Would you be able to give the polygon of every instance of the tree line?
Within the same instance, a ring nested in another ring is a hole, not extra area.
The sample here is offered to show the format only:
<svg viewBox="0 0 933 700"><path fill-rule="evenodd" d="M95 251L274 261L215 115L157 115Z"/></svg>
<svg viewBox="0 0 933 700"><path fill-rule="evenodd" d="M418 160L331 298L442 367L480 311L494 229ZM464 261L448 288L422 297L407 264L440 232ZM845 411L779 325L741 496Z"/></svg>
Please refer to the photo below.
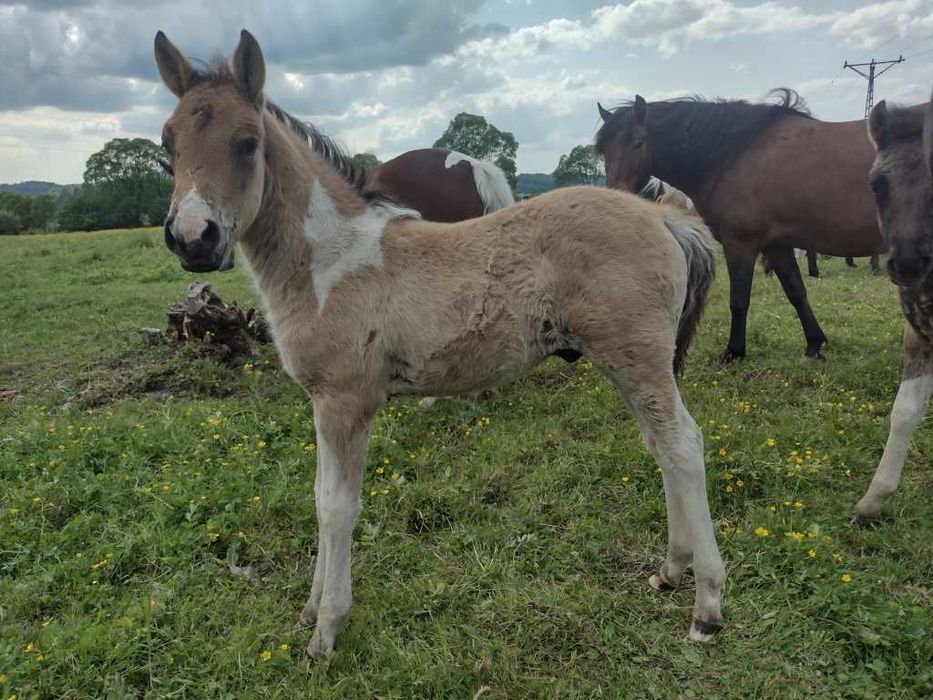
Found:
<svg viewBox="0 0 933 700"><path fill-rule="evenodd" d="M87 160L82 183L75 194L27 196L11 192L0 193L0 235L24 232L81 231L158 225L166 217L173 184L162 166L163 150L155 143L143 138L117 139L110 141ZM503 170L513 190L517 187L516 156L519 144L512 133L498 129L481 116L465 113L457 114L433 146L457 151L478 159L491 161ZM557 187L579 184L602 184L604 180L602 162L590 146L580 145L561 157L549 180ZM373 153L360 153L353 157L363 167L376 167L380 162ZM535 192L548 188L546 184L536 183Z"/></svg>

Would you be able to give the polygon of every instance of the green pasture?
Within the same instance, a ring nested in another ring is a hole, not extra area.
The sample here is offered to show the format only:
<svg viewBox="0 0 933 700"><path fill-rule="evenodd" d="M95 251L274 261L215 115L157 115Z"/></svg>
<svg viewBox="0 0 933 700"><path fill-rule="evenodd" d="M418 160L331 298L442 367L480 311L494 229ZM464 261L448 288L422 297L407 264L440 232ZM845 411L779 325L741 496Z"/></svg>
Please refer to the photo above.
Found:
<svg viewBox="0 0 933 700"><path fill-rule="evenodd" d="M312 490L315 450L310 403L281 371L271 347L246 366L226 367L199 353L146 345L138 328L164 325L166 309L196 277L181 271L156 229L0 238L0 700L40 698L911 698L933 694L933 431L921 425L911 447L902 484L880 524L860 528L851 517L882 452L899 375L902 321L891 282L833 260L821 262L825 278L806 281L815 311L830 339L825 362L803 361L803 333L776 280L755 276L747 360L723 368L715 364L728 332L727 278L723 266L682 382L685 402L705 433L709 494L728 574L724 603L726 629L711 646L688 642L693 580L674 593L656 593L646 581L664 557L666 529L662 483L629 414L606 380L584 361L571 366L555 359L492 395L449 400L430 413L405 399L382 409L369 452L363 510L354 538L354 614L333 658L311 663L304 652L312 631L296 627L308 591L317 542ZM253 306L257 297L243 270L207 276L222 297Z"/></svg>

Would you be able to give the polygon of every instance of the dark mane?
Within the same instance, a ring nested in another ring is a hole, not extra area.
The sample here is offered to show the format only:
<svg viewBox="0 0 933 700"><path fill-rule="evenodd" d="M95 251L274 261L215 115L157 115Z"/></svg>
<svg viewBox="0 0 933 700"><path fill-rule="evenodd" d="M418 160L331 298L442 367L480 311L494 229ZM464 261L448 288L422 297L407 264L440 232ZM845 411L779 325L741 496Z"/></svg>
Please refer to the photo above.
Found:
<svg viewBox="0 0 933 700"><path fill-rule="evenodd" d="M656 167L652 174L688 192L693 192L722 166L756 140L759 135L778 118L789 115L812 119L803 99L794 90L779 88L768 94L780 98L778 103L751 103L741 100L705 100L701 95L648 103L647 119L648 132ZM611 118L604 123L596 134L595 149L602 155L617 135L631 124L634 102L628 101L615 109Z"/></svg>
<svg viewBox="0 0 933 700"><path fill-rule="evenodd" d="M313 124L299 120L275 104L267 100L266 108L270 113L305 139L316 153L330 163L350 185L354 187L360 195L367 199L372 199L376 197L374 193L366 191L367 177L367 172L364 167L354 163L350 155L345 151L331 138L320 132Z"/></svg>
<svg viewBox="0 0 933 700"><path fill-rule="evenodd" d="M298 119L267 99L264 106L277 119L306 140L312 149L325 160L367 201L377 201L394 204L390 199L378 193L367 189L369 180L366 168L353 162L352 157L331 138L323 134L312 124ZM223 83L235 83L235 78L227 60L221 56L217 56L193 77L196 82Z"/></svg>

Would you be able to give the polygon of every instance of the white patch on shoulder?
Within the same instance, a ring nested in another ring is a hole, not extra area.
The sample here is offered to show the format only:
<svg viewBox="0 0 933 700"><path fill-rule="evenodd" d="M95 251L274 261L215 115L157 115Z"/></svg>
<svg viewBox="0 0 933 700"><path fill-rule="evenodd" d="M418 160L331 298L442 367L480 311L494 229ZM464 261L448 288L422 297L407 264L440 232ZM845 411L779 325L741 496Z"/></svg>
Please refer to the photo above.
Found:
<svg viewBox="0 0 933 700"><path fill-rule="evenodd" d="M312 244L311 272L319 309L322 310L331 291L348 274L364 266L381 267L383 262L381 242L383 229L388 221L401 218L421 218L418 212L384 204L368 206L363 214L348 219L341 216L333 199L321 183L317 179L313 185L310 205L305 224L305 236Z"/></svg>

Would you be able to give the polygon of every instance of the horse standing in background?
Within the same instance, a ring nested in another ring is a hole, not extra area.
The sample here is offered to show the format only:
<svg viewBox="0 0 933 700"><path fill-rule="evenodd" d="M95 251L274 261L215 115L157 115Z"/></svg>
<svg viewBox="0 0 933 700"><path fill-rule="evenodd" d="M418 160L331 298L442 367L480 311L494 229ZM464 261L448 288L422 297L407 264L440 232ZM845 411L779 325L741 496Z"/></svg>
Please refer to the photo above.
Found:
<svg viewBox="0 0 933 700"><path fill-rule="evenodd" d="M714 277L715 258L702 219L680 206L654 204L622 192L593 187L564 188L480 218L452 224L431 222L364 189L365 181L351 159L316 129L295 119L264 97L265 61L256 39L244 30L230 64L216 62L209 72L198 71L161 31L155 37L155 59L163 81L179 100L162 131L173 177L173 199L165 226L165 243L187 271L206 272L232 268L234 245L240 247L265 304L277 349L286 371L313 399L318 461L314 487L319 540L311 593L299 619L316 627L308 651L316 657L331 651L351 612L351 535L362 508L361 489L369 436L377 411L391 396L460 393L489 388L515 379L558 349L583 353L615 384L632 410L645 443L661 468L668 511L668 557L649 583L656 588L679 585L686 567L694 564L696 589L690 638L708 642L722 623L721 598L725 575L708 506L702 435L682 402L675 376L695 332Z"/></svg>
<svg viewBox="0 0 933 700"><path fill-rule="evenodd" d="M494 164L445 149L426 148L406 152L368 171L365 189L382 195L400 205L420 212L423 219L438 222L455 222L477 217L501 209L514 203L512 192L504 173Z"/></svg>
<svg viewBox="0 0 933 700"><path fill-rule="evenodd" d="M819 358L826 338L811 309L792 248L796 247L843 256L864 256L883 252L867 177L875 154L865 132L864 122L825 123L811 117L792 90L781 89L781 104L750 104L746 102L689 98L647 103L640 96L611 113L598 104L603 123L596 136L595 149L605 157L607 185L638 192L652 174L686 193L724 248L730 280L731 331L728 344L720 359L723 363L746 356L746 326L755 259L763 251L798 314L807 341L806 356Z"/></svg>
<svg viewBox="0 0 933 700"><path fill-rule="evenodd" d="M856 513L861 520L877 519L885 502L897 488L912 434L924 416L933 390L933 102L908 108L889 109L883 100L869 114L869 132L878 152L870 179L883 236L891 251L887 264L891 279L897 285L903 311L906 316L902 380L891 412L889 436L881 460L867 492L856 506Z"/></svg>

